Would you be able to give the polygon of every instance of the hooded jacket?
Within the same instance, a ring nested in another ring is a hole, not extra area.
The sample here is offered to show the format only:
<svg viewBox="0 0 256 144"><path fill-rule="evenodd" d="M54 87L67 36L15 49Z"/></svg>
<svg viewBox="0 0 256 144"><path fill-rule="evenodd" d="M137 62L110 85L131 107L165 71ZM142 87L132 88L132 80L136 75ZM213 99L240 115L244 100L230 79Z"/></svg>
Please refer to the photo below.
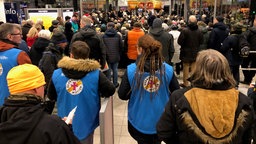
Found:
<svg viewBox="0 0 256 144"><path fill-rule="evenodd" d="M0 143L3 144L50 144L48 143L57 144L80 144L79 140L75 137L70 129L63 120L56 116L47 114L44 110L44 105L43 107L42 102L37 96L26 94L21 96L13 95L8 98L5 102L4 106L0 110Z"/></svg>
<svg viewBox="0 0 256 144"><path fill-rule="evenodd" d="M35 42L32 46L30 50L30 58L32 62L32 64L36 65L37 67L40 60L42 57L43 53L48 46L50 42L50 40L40 37L38 37L35 41Z"/></svg>
<svg viewBox="0 0 256 144"><path fill-rule="evenodd" d="M162 27L158 27L156 28L152 28L149 30L149 34L150 34L158 41L162 44L162 53L166 63L171 64L171 61L175 50L174 49L174 39L172 35L165 31L164 30Z"/></svg>
<svg viewBox="0 0 256 144"><path fill-rule="evenodd" d="M106 63L106 49L101 37L99 37L96 33L96 31L89 26L84 26L86 27L81 28L78 32L73 35L71 42L71 44L75 41L79 40L84 41L87 43L90 48L90 52L89 57L90 59L94 59L101 63L101 68L103 69Z"/></svg>
<svg viewBox="0 0 256 144"><path fill-rule="evenodd" d="M107 29L104 34L103 36L103 40L106 46L107 60L110 63L115 63L120 61L121 49L122 51L123 46L122 39L121 37L114 28L110 28L112 29Z"/></svg>
<svg viewBox="0 0 256 144"><path fill-rule="evenodd" d="M230 143L235 144L251 144L251 137L256 137L251 133L255 131L255 116L252 105L252 101L246 96L233 88L228 90L228 86L221 82L221 84L212 89L206 89L198 87L187 88L175 91L170 97L170 99L166 106L165 110L157 125L157 129L159 138L169 144L188 144L192 143L203 144L209 143L217 144L221 143L226 144Z"/></svg>
<svg viewBox="0 0 256 144"><path fill-rule="evenodd" d="M213 28L210 34L208 42L208 48L214 49L218 51L220 51L220 49L225 38L228 36L229 32L228 28L227 27L224 23L220 22L219 22L215 24L214 23Z"/></svg>

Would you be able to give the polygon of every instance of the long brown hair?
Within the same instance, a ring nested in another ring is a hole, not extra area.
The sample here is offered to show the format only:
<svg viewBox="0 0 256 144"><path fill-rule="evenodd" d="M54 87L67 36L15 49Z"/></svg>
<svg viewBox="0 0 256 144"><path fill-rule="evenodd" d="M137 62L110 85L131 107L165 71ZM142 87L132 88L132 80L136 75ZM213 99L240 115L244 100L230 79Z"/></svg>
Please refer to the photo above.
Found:
<svg viewBox="0 0 256 144"><path fill-rule="evenodd" d="M155 76L157 71L159 71L160 75L161 83L162 81L162 76L164 73L165 69L163 68L163 64L164 60L161 51L162 51L162 47L161 43L156 40L151 36L147 34L139 38L138 43L138 48L142 48L142 52L138 61L135 76L135 81L133 81L137 83L132 85L139 89L143 87L141 80L142 76L144 72L145 64L146 60L149 60L150 62L149 72L150 76Z"/></svg>
<svg viewBox="0 0 256 144"><path fill-rule="evenodd" d="M229 84L231 88L235 87L236 82L235 81L232 74L231 73L229 65L227 59L219 52L215 50L211 49L206 49L208 50L203 50L199 52L197 58L196 57L195 67L191 75L191 81L192 85L199 85L206 88L210 88L215 84L220 84L223 82L225 82Z"/></svg>

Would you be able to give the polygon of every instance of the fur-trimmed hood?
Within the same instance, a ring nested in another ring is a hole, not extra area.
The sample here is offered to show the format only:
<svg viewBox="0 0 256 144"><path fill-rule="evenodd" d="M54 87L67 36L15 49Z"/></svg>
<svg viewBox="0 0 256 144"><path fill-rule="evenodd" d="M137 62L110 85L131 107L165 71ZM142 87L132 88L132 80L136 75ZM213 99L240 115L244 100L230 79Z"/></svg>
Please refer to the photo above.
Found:
<svg viewBox="0 0 256 144"><path fill-rule="evenodd" d="M84 76L89 72L100 69L100 65L96 60L88 59L76 59L67 57L63 57L58 63L58 66L60 69L61 67L63 72L67 77L72 78L80 78Z"/></svg>

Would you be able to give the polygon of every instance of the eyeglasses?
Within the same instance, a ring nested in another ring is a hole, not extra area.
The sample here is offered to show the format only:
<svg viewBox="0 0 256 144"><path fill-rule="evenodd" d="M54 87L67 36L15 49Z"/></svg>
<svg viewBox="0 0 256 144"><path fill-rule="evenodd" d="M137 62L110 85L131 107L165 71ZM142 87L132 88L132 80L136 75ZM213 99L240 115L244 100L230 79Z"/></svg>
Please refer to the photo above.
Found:
<svg viewBox="0 0 256 144"><path fill-rule="evenodd" d="M13 35L18 35L22 36L22 34L20 33L16 33L18 34L10 34Z"/></svg>

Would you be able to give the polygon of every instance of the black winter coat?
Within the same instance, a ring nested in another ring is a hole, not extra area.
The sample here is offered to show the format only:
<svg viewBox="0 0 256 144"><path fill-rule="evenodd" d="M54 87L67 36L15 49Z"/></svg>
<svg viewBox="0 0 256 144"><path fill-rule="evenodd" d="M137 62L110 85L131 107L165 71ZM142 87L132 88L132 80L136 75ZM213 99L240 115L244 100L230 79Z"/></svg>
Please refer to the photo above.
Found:
<svg viewBox="0 0 256 144"><path fill-rule="evenodd" d="M167 144L204 144L208 143L235 144L251 144L251 138L253 137L255 143L255 135L251 132L255 132L255 114L253 109L252 102L248 97L241 93L237 91L237 96L238 104L234 111L235 111L234 115L227 116L223 115L223 118L219 117L215 117L210 110L205 112L206 117L212 116L211 121L213 126L215 121L218 125L218 119L224 119L225 120L233 116L234 121L231 120L231 128L232 128L230 133L225 132L225 135L222 137L216 138L211 135L207 133L205 128L199 121L199 120L192 109L190 104L188 100L184 95L188 93L193 90L194 96L198 95L200 91L195 90L194 88L190 88L182 89L175 91L170 97L170 99L165 108L165 110L159 121L157 125L157 131L159 139L163 140ZM224 111L218 107L226 108L225 105L221 105L224 103L220 103L220 107L216 102L216 107L211 109L220 113L221 115ZM211 96L221 96L221 93L225 92L225 90L221 90L224 92L217 92L213 89L208 91L208 95L209 94L215 93ZM220 130L219 132L221 133L221 128L215 126L215 128ZM203 106L200 106L202 109L198 109L198 111L203 111ZM220 87L224 88L225 84L221 84ZM219 95L213 95L217 93ZM202 91L207 91L205 89Z"/></svg>
<svg viewBox="0 0 256 144"><path fill-rule="evenodd" d="M107 29L104 34L103 36L103 40L106 47L106 52L107 56L106 54L107 62L110 63L115 63L120 61L120 58L121 52L123 48L123 44L121 36L120 36L114 28L110 28L112 29Z"/></svg>
<svg viewBox="0 0 256 144"><path fill-rule="evenodd" d="M106 63L106 49L104 43L99 35L97 35L95 30L90 26L85 26L85 27L80 29L78 32L73 35L71 42L71 44L75 41L79 40L84 41L87 43L90 48L90 52L89 57L90 59L94 59L100 62L101 66L102 70L103 69Z"/></svg>
<svg viewBox="0 0 256 144"><path fill-rule="evenodd" d="M165 62L169 64L170 65L171 65L171 61L175 50L174 49L174 39L172 35L167 32L161 27L162 28L152 28L149 30L149 34L151 35L158 41L162 44L162 54L165 59Z"/></svg>
<svg viewBox="0 0 256 144"><path fill-rule="evenodd" d="M208 42L208 48L214 49L218 51L220 51L221 46L225 38L229 35L229 31L227 27L224 23L220 22L215 24L214 23L213 28L210 34Z"/></svg>
<svg viewBox="0 0 256 144"><path fill-rule="evenodd" d="M204 40L203 33L199 30L197 25L195 24L197 23L190 23L187 28L182 29L182 30L179 37L177 43L181 46L180 53L180 60L184 62L188 62L190 63L195 61L196 59L197 53L198 53L200 49L200 45L202 44Z"/></svg>
<svg viewBox="0 0 256 144"><path fill-rule="evenodd" d="M40 60L42 57L43 53L48 46L50 42L50 40L40 37L38 37L35 41L30 50L30 58L32 62L32 64L36 65L37 67Z"/></svg>
<svg viewBox="0 0 256 144"><path fill-rule="evenodd" d="M242 62L242 58L239 54L239 38L240 34L238 33L233 33L227 37L223 42L223 44L221 48L220 47L220 52L226 57L228 61L230 66L236 66L241 64Z"/></svg>
<svg viewBox="0 0 256 144"><path fill-rule="evenodd" d="M29 31L32 26L29 24L25 24L22 28L22 37L23 35L22 39L27 42L27 41L26 38L27 40L27 35Z"/></svg>
<svg viewBox="0 0 256 144"><path fill-rule="evenodd" d="M0 144L80 144L79 140L74 136L70 128L66 124L65 122L58 117L54 115L50 115L45 112L41 100L32 95L17 96L13 96L9 97L9 99L5 101L4 106L0 110ZM19 97L19 100L15 99L15 97ZM24 100L20 100L20 98L24 98Z"/></svg>

